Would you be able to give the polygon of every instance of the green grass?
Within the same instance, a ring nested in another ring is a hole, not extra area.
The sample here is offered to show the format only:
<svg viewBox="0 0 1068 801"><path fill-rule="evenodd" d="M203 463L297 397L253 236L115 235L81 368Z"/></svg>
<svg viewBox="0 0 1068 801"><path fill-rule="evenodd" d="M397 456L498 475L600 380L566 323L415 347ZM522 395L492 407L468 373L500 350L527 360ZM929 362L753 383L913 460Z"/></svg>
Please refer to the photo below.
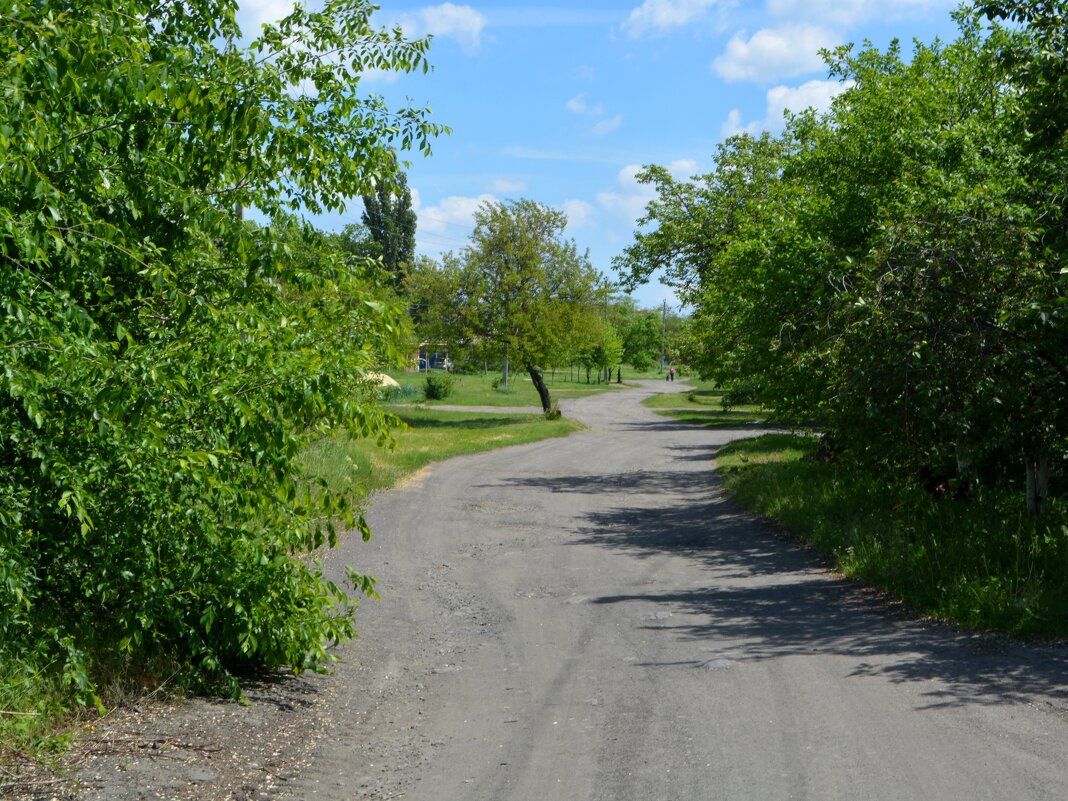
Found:
<svg viewBox="0 0 1068 801"><path fill-rule="evenodd" d="M48 764L52 757L68 748L72 731L59 725L70 717L68 706L70 695L55 675L47 675L37 666L37 662L3 654L0 663L0 765L13 766L27 761ZM0 795L3 795L4 776L0 773Z"/></svg>
<svg viewBox="0 0 1068 801"><path fill-rule="evenodd" d="M778 433L728 444L717 453L717 465L730 495L745 508L780 522L822 552L834 558L840 571L882 588L904 600L920 614L940 618L969 629L1000 631L1027 637L1068 637L1068 508L1057 502L1049 513L1038 521L1026 517L1021 492L989 493L965 500L934 496L920 488L844 464L825 464L811 458L817 447L815 438Z"/></svg>
<svg viewBox="0 0 1068 801"><path fill-rule="evenodd" d="M540 407L540 400L528 375L522 371L511 373L509 386L495 388L492 383L500 377L495 371L485 374L450 374L453 380L452 392L447 398L436 401L423 401L422 391L426 378L426 373L389 373L403 386L409 386L420 393L412 399L418 402L425 402L428 406L443 405L520 407L525 406ZM572 373L567 371L546 372L545 379L553 400L581 397L615 390L621 386L613 383L596 383L596 376L591 377L594 383L586 384L585 375L576 370ZM624 369L625 380L628 375Z"/></svg>
<svg viewBox="0 0 1068 801"><path fill-rule="evenodd" d="M428 407L395 407L394 411L407 427L395 433L395 447L390 449L364 439L351 439L343 435L321 441L307 453L306 460L311 473L324 479L335 490L353 483L368 491L387 488L430 463L460 455L566 435L582 428L581 424L567 419L548 421L540 414L473 413L447 411Z"/></svg>
<svg viewBox="0 0 1068 801"><path fill-rule="evenodd" d="M697 388L684 393L663 393L652 396L644 400L643 404L663 415L676 419L713 428L731 427L767 422L769 416L757 406L746 405L724 408L722 404L723 393L709 388Z"/></svg>

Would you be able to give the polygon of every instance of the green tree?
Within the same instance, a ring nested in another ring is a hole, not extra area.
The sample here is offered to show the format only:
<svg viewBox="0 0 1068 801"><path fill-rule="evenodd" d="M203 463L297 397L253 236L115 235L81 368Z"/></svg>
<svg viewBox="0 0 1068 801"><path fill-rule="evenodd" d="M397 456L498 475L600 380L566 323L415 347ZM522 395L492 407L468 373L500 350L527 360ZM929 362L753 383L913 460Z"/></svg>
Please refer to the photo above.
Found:
<svg viewBox="0 0 1068 801"><path fill-rule="evenodd" d="M695 308L686 347L699 370L736 394L774 406L785 419L818 424L849 458L890 470L957 480L964 490L980 479L1004 484L1012 479L1004 466L1026 464L1028 508L1039 510L1048 491L1051 459L1063 459L1067 385L1063 206L1064 137L1036 140L1026 132L1045 90L1031 92L1034 70L1005 71L1019 49L1046 65L1049 57L1036 43L1061 41L1049 30L981 30L975 14L959 13L960 37L951 44L917 45L907 60L896 43L886 50L843 48L828 56L831 73L844 87L827 114L810 112L791 117L781 137L735 137L719 148L714 172L683 184L655 166L640 175L658 191L643 220L647 224L617 263L637 281L662 268L682 299Z"/></svg>
<svg viewBox="0 0 1068 801"><path fill-rule="evenodd" d="M573 241L562 239L567 217L563 213L528 199L503 203L482 203L475 215L475 226L468 245L462 252L464 267L458 303L464 314L463 326L468 338L493 346L505 365L505 382L509 364L514 361L525 369L538 392L544 411L551 411L551 397L541 372L548 361L563 348L562 341L566 328L563 322L574 309L589 305L598 277L585 254L579 254Z"/></svg>
<svg viewBox="0 0 1068 801"><path fill-rule="evenodd" d="M638 371L645 371L660 359L661 349L664 342L661 316L658 312L648 311L636 315L629 322L623 334L622 349L622 360Z"/></svg>
<svg viewBox="0 0 1068 801"><path fill-rule="evenodd" d="M405 174L399 171L395 176L377 182L374 193L362 194L364 209L362 221L372 241L376 244L386 271L395 287L403 288L405 274L414 262L417 216L411 205L412 201Z"/></svg>
<svg viewBox="0 0 1068 801"><path fill-rule="evenodd" d="M584 336L583 346L579 353L579 362L586 370L588 383L590 379L590 371L596 369L598 373L598 383L610 381L612 368L620 364L623 354L623 344L617 331L612 323L604 319L594 316L589 319L587 325L583 330Z"/></svg>
<svg viewBox="0 0 1068 801"><path fill-rule="evenodd" d="M286 221L264 229L241 221L239 208L255 207L270 215L331 209L385 181L397 165L396 148L426 149L440 129L417 107L391 111L380 98L360 94L360 75L370 68L423 69L427 44L371 26L372 7L361 0L328 0L321 12L298 8L244 48L229 0L172 3L108 0L44 2L9 5L0 22L0 148L0 589L1 648L50 666L86 699L102 654L110 663L176 661L190 680L215 681L244 665L314 668L326 661L329 643L352 636L353 601L304 555L335 537L335 519L366 529L349 498L316 486L302 473L300 456L308 442L339 425L362 435L387 436L389 420L373 401L363 377L381 358L393 354L399 311L382 302L371 278L316 235ZM359 588L371 591L370 581L353 574Z"/></svg>
<svg viewBox="0 0 1068 801"><path fill-rule="evenodd" d="M426 343L430 350L444 349L453 355L453 361L460 361L473 347L465 336L463 325L463 311L458 305L463 279L463 265L459 258L450 252L444 254L440 263L426 256L418 257L406 275L403 293L408 302L408 309L420 343Z"/></svg>

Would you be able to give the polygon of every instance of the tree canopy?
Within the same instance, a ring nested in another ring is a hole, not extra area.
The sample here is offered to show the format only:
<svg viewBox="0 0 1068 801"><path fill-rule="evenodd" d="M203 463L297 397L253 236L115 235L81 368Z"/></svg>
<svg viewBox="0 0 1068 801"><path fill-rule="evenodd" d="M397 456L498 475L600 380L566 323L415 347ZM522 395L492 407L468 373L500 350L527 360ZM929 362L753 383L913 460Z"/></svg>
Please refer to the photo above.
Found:
<svg viewBox="0 0 1068 801"><path fill-rule="evenodd" d="M1066 140L1048 92L1066 59L1062 29L1046 25L1054 11L1003 5L1021 27L984 26L979 12L959 12L960 37L952 43L917 44L907 60L896 43L886 50L844 47L828 55L831 75L841 80L843 90L825 115L810 111L790 118L782 135L736 136L719 147L714 171L687 182L675 181L663 168L648 167L640 177L658 193L642 221L647 224L616 263L636 283L659 267L693 309L699 369L740 396L764 403L792 422L819 425L843 455L918 475L946 476L964 493L979 480L999 485L1027 472L1029 505L1036 510L1044 501L1050 466L1065 470L1068 385L1063 185Z"/></svg>

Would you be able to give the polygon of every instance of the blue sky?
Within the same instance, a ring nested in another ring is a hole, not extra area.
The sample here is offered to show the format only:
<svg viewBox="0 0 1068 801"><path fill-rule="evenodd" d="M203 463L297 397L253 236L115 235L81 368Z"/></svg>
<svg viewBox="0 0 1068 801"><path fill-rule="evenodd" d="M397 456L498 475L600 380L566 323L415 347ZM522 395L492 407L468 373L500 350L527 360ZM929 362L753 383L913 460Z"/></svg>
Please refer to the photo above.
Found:
<svg viewBox="0 0 1068 801"><path fill-rule="evenodd" d="M400 25L412 35L434 35L430 56L434 72L416 76L374 75L360 85L398 105L408 99L432 107L434 119L454 130L436 141L431 158L413 157L408 177L419 216L417 250L432 256L465 246L474 209L484 200L526 197L566 211L569 218L568 236L589 253L594 266L612 276L611 261L631 240L635 221L651 194L633 179L641 165L657 162L682 178L710 170L715 146L732 132L781 128L783 108L825 107L840 87L828 80L818 49L868 40L883 48L895 37L905 43L955 37L950 11L958 4L944 0L610 0L525 5L491 2L420 3L381 1L377 19L384 25ZM291 0L241 0L239 19L246 34L285 14ZM654 283L633 293L642 307L675 301L669 289ZM345 214L316 219L320 228L335 229L360 218L363 206L357 198Z"/></svg>

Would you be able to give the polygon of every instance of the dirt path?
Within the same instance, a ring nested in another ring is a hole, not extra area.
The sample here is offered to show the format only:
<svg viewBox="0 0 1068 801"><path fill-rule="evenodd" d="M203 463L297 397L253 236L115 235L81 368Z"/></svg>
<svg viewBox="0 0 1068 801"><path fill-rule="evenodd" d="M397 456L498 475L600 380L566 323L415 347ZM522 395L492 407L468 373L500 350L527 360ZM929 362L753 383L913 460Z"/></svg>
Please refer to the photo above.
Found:
<svg viewBox="0 0 1068 801"><path fill-rule="evenodd" d="M83 763L84 799L150 798L423 799L762 799L1062 799L1068 796L1068 675L1064 650L1023 648L902 619L723 501L709 468L716 447L743 432L702 430L658 417L637 402L666 386L652 381L643 388L564 402L565 412L591 426L573 437L451 460L374 499L369 516L376 537L370 544L348 541L331 561L339 572L346 561L381 577L382 601L361 609L360 635L333 676L282 680L258 689L251 708L195 702L169 715L130 712L122 719L165 732L157 746L175 758L156 758L138 745L123 767L104 754Z"/></svg>

